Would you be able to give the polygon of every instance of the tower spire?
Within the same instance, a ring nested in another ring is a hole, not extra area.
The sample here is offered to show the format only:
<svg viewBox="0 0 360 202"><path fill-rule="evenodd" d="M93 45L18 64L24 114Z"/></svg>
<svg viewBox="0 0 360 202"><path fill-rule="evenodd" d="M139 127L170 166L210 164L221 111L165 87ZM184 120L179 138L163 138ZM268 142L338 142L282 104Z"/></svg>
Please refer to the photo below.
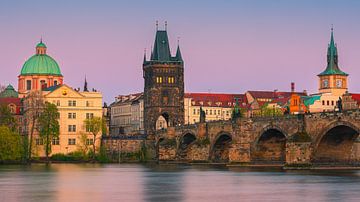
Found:
<svg viewBox="0 0 360 202"><path fill-rule="evenodd" d="M144 53L143 64L147 63L146 62L146 47L144 50Z"/></svg>
<svg viewBox="0 0 360 202"><path fill-rule="evenodd" d="M334 36L334 32L333 25L331 25L331 32L330 43L328 44L327 57L327 65L326 70L319 74L319 76L324 75L334 75L332 74L341 75L347 75L346 73L341 71L338 65L338 54L337 47L335 43Z"/></svg>
<svg viewBox="0 0 360 202"><path fill-rule="evenodd" d="M177 61L183 61L180 49L179 45L179 41L180 37L178 37L177 40L177 47L176 56L175 56Z"/></svg>
<svg viewBox="0 0 360 202"><path fill-rule="evenodd" d="M88 92L88 86L87 82L86 75L85 76L84 88L84 92Z"/></svg>

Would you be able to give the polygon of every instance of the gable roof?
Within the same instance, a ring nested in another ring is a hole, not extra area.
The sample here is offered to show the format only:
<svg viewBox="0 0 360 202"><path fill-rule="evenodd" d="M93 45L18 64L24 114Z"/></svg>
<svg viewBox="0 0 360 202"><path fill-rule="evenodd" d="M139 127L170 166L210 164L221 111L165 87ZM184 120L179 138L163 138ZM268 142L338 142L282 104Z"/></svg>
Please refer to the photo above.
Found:
<svg viewBox="0 0 360 202"><path fill-rule="evenodd" d="M48 97L48 96L53 94L57 91L63 88L66 88L72 92L73 92L81 97L86 97L80 93L72 88L65 84L61 84L61 85L52 86L43 90L43 92L48 92L46 91L50 92L44 96L47 97Z"/></svg>

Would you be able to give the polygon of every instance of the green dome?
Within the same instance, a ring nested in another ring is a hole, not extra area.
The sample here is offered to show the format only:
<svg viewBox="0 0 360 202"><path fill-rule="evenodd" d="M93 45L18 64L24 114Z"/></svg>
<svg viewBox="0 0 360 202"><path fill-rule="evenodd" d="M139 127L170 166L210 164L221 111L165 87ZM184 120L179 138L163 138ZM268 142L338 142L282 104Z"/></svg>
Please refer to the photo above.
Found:
<svg viewBox="0 0 360 202"><path fill-rule="evenodd" d="M61 76L61 72L59 66L55 60L49 56L45 54L36 54L27 60L24 64L21 71L21 75L29 75L38 74L53 75L57 75Z"/></svg>
<svg viewBox="0 0 360 202"><path fill-rule="evenodd" d="M0 92L0 98L12 98L10 97L16 98L18 97L18 93L15 90L12 85L9 84L5 89L4 91Z"/></svg>
<svg viewBox="0 0 360 202"><path fill-rule="evenodd" d="M46 48L46 45L41 41L42 42L38 43L36 47L42 47Z"/></svg>

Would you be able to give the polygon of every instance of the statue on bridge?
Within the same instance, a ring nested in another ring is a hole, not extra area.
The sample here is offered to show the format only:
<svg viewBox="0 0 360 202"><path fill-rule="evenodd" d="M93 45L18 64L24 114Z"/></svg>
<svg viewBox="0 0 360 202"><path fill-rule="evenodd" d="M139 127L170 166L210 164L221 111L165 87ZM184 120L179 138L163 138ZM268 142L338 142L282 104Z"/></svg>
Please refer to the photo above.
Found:
<svg viewBox="0 0 360 202"><path fill-rule="evenodd" d="M205 123L206 119L206 114L204 110L203 111L202 107L200 107L200 123Z"/></svg>
<svg viewBox="0 0 360 202"><path fill-rule="evenodd" d="M242 117L241 108L240 110L238 98L235 98L236 102L236 103L232 112L232 120L235 121L237 119Z"/></svg>
<svg viewBox="0 0 360 202"><path fill-rule="evenodd" d="M340 96L339 99L336 104L337 104L337 106L338 112L342 112L343 109L342 104L342 99Z"/></svg>

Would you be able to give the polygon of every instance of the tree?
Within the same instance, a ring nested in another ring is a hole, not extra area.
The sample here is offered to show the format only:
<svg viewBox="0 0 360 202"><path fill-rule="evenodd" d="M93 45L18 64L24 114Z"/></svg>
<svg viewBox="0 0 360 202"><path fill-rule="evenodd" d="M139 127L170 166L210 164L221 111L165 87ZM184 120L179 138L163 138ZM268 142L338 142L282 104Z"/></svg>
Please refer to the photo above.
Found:
<svg viewBox="0 0 360 202"><path fill-rule="evenodd" d="M100 117L92 117L88 119L83 120L86 128L86 131L91 133L93 136L93 143L92 141L93 150L94 154L96 153L96 144L97 136L106 129L106 124L104 120ZM94 155L93 156L93 160L95 159L95 155Z"/></svg>
<svg viewBox="0 0 360 202"><path fill-rule="evenodd" d="M2 125L4 126L0 126L0 162L12 162L21 160L22 149L21 144L21 140L19 134L16 133L6 126Z"/></svg>
<svg viewBox="0 0 360 202"><path fill-rule="evenodd" d="M6 104L0 104L0 125L2 125L6 126L13 131L15 131L17 126L17 123L15 118L11 112L9 108Z"/></svg>
<svg viewBox="0 0 360 202"><path fill-rule="evenodd" d="M44 103L41 91L33 91L28 95L24 101L24 114L25 124L27 132L26 133L28 137L29 141L28 146L28 159L30 162L32 158L33 140L34 131L38 128L37 125L38 125L37 121L40 114L43 110L44 106Z"/></svg>
<svg viewBox="0 0 360 202"><path fill-rule="evenodd" d="M53 138L58 138L59 136L59 127L60 129L58 118L59 120L59 113L57 108L54 104L46 102L45 105L44 109L40 114L39 118L38 119L38 131L40 135L41 138L43 139L46 158L47 161L49 161L49 155L51 152L51 145Z"/></svg>

